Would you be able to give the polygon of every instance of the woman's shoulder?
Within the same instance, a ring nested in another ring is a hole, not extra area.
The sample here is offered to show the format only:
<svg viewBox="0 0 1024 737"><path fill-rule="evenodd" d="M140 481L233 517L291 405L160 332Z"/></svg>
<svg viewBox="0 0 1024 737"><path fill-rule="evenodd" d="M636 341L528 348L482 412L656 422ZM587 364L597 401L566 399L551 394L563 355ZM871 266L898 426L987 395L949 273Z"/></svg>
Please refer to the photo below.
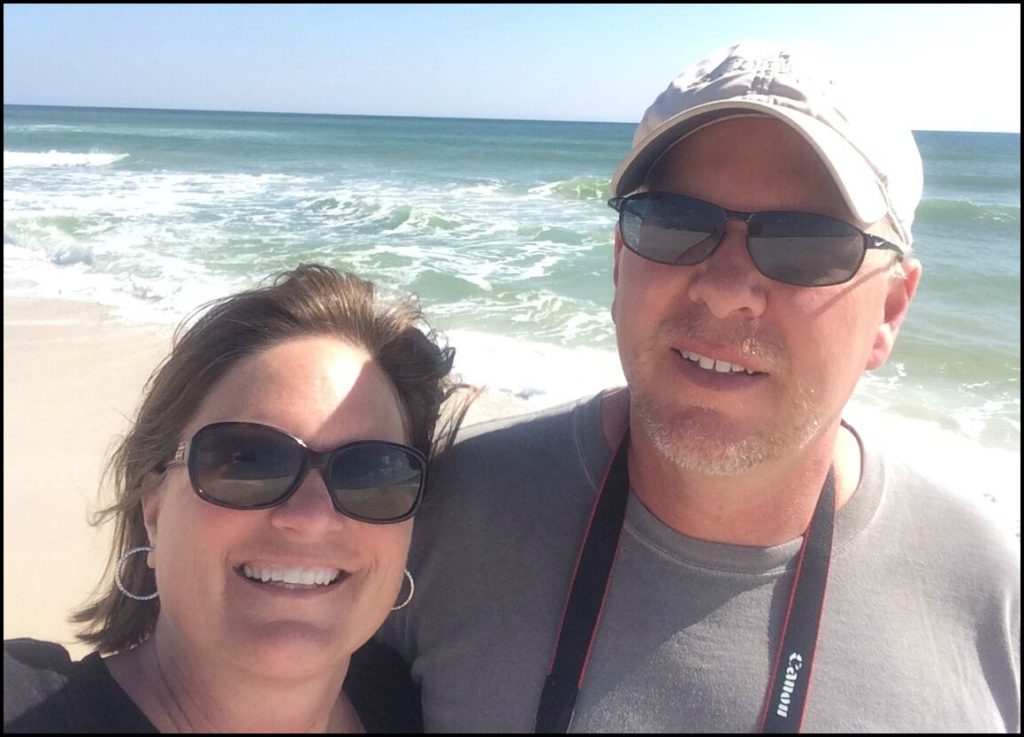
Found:
<svg viewBox="0 0 1024 737"><path fill-rule="evenodd" d="M38 640L30 638L5 639L3 645L5 670L9 663L30 671L60 672L65 673L69 670L72 663L69 653L63 646L57 643Z"/></svg>
<svg viewBox="0 0 1024 737"><path fill-rule="evenodd" d="M61 694L67 687L71 679L73 663L67 650L59 644L26 638L4 640L3 655L4 731L41 731L49 726L57 726L54 720L61 718L61 707L66 700Z"/></svg>
<svg viewBox="0 0 1024 737"><path fill-rule="evenodd" d="M3 647L4 700L4 716L6 724L12 713L11 699L30 700L36 693L42 698L63 688L71 677L74 665L67 650L59 644L27 638L4 640Z"/></svg>
<svg viewBox="0 0 1024 737"><path fill-rule="evenodd" d="M80 661L73 661L68 651L60 644L25 638L4 640L3 678L4 696L4 732L156 732L154 728L113 679L99 654L94 652Z"/></svg>

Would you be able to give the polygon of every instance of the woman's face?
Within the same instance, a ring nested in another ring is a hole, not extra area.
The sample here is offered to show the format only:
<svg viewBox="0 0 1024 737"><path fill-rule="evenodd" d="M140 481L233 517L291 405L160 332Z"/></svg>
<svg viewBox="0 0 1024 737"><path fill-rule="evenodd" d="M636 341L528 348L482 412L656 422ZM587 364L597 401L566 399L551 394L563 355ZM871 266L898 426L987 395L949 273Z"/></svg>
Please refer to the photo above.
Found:
<svg viewBox="0 0 1024 737"><path fill-rule="evenodd" d="M193 491L185 465L173 465L166 472L159 486L144 498L143 507L160 597L160 613L156 628L159 647L169 644L182 656L268 672L278 677L346 667L348 656L373 635L399 597L413 520L392 524L370 524L346 517L334 509L320 471L309 471L294 494L279 507L257 510L232 510L206 502ZM211 422L246 421L270 425L302 439L314 451L328 450L356 440L407 441L403 417L392 384L363 350L334 338L318 336L285 340L239 362L214 386L183 433L183 441ZM292 570L289 578L317 568L317 578L335 577L330 585L256 581L252 576L271 569Z"/></svg>

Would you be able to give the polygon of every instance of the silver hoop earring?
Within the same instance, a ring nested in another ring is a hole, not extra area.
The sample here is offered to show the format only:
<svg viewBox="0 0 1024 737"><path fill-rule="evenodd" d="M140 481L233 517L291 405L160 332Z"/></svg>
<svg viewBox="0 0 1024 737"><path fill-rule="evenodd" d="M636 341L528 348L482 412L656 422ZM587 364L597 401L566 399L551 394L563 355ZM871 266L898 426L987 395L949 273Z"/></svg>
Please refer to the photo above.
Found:
<svg viewBox="0 0 1024 737"><path fill-rule="evenodd" d="M115 582L118 589L126 596L132 599L140 601L145 601L153 599L159 595L158 590L148 595L137 595L128 591L123 585L122 576L122 570L123 566L129 557L136 553L145 551L147 553L153 549L149 546L143 546L130 549L123 554L119 560L115 568Z"/></svg>
<svg viewBox="0 0 1024 737"><path fill-rule="evenodd" d="M404 574L409 582L409 592L405 600L399 605L392 607L392 611L400 610L409 604L413 597L415 589L414 579L408 569L404 569Z"/></svg>

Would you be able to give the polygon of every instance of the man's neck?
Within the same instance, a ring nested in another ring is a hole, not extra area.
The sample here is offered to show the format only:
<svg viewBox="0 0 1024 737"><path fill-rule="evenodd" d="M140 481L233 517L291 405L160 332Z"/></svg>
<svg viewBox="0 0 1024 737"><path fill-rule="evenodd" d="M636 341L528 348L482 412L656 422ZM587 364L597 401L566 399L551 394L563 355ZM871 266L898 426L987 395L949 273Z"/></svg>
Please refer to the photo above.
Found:
<svg viewBox="0 0 1024 737"><path fill-rule="evenodd" d="M859 442L849 430L838 425L827 432L821 433L797 453L784 459L761 464L742 474L718 476L686 471L671 463L634 423L631 431L629 455L630 484L638 499L663 523L681 533L700 539L731 544L767 547L784 543L803 534L808 525L830 466L835 467L836 503L838 510L850 499L859 481L861 460ZM629 417L628 393L623 389L604 394L601 408L602 428L609 446L614 448Z"/></svg>

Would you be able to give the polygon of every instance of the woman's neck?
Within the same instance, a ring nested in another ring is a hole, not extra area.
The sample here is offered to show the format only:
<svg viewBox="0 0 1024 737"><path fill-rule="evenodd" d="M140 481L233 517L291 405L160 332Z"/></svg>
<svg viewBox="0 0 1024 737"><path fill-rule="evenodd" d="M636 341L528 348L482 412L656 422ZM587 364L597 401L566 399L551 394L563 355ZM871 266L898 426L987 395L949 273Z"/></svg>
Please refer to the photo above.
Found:
<svg viewBox="0 0 1024 737"><path fill-rule="evenodd" d="M351 702L341 690L348 664L331 674L295 680L261 676L203 658L195 659L181 658L179 648L162 647L155 634L137 648L104 660L114 679L160 732L361 732L365 731Z"/></svg>

